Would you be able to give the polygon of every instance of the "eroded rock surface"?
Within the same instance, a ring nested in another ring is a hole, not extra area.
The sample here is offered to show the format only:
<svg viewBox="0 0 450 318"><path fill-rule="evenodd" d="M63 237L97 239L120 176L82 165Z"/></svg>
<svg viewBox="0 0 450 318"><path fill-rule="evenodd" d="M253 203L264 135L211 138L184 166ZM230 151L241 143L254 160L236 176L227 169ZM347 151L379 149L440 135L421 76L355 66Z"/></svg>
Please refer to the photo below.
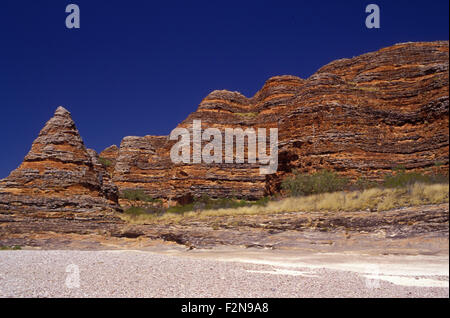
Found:
<svg viewBox="0 0 450 318"><path fill-rule="evenodd" d="M202 121L203 128L218 128L223 132L225 128L279 128L279 166L276 175L263 176L259 172L259 164L173 164L170 158L170 150L174 143L166 136L124 137L114 161L113 179L120 190L141 188L154 197L180 201L205 194L214 197L236 196L253 199L278 192L281 179L296 169L302 172L312 172L322 169L332 169L355 180L360 176L379 179L393 168L401 165L411 170L433 169L437 172L448 173L449 153L449 42L429 42L400 44L354 58L335 61L325 66L306 80L293 76L279 76L269 79L255 96L248 98L239 93L222 90L212 92L201 102L197 110L177 127L192 129L193 120L197 119Z"/></svg>
<svg viewBox="0 0 450 318"><path fill-rule="evenodd" d="M144 248L164 241L169 244L177 244L190 248L210 248L218 246L234 246L258 248L308 250L328 252L347 251L377 251L377 253L448 253L449 212L448 204L430 206L411 207L382 212L343 212L287 213L264 215L243 215L208 217L194 216L180 220L155 220L142 225L137 225L98 219L88 223L77 217L73 218L31 219L26 216L13 218L0 214L0 245L9 246L17 245L60 249L69 246L81 248ZM88 245L85 241L93 243Z"/></svg>
<svg viewBox="0 0 450 318"><path fill-rule="evenodd" d="M328 233L328 229L356 228L360 231L374 232L381 229L388 235L420 235L429 232L448 238L448 207L402 210L380 214L363 213L327 215L317 214L291 214L271 216L229 217L213 220L190 220L177 224L150 224L146 226L127 225L117 217L119 190L142 189L152 197L183 203L205 194L211 197L239 197L255 199L278 191L281 179L296 169L306 173L328 168L354 179L362 175L378 180L395 166L402 165L411 170L430 169L448 174L449 154L449 79L448 72L449 42L400 44L358 57L332 62L307 79L290 76L279 76L269 79L255 96L248 98L239 93L220 90L211 93L203 99L197 110L177 127L192 130L193 120L201 120L204 128L219 128L222 132L227 128L279 128L279 165L277 174L266 176L260 174L260 164L173 164L169 152L175 142L164 136L125 137L119 148L113 145L100 154L86 148L68 111L60 106L42 130L22 164L0 183L0 237L3 241L45 233L105 234L113 237L161 239L196 246L205 246L217 244L273 246L272 238L282 238L286 244L300 232Z"/></svg>
<svg viewBox="0 0 450 318"><path fill-rule="evenodd" d="M87 150L71 117L70 113L63 107L59 107L52 118L48 121L33 144L23 163L6 178L0 181L0 213L9 215L22 214L53 217L70 217L83 212L87 218L101 218L119 209L117 202L118 191L116 186L109 180L103 166L98 163L95 151Z"/></svg>

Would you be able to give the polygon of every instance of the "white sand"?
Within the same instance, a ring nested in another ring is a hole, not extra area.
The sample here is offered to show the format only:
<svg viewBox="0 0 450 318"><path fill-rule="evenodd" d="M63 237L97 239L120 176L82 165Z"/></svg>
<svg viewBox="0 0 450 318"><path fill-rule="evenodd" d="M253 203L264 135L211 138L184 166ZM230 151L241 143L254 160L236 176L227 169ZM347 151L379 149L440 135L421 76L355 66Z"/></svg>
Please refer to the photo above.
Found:
<svg viewBox="0 0 450 318"><path fill-rule="evenodd" d="M0 297L253 297L444 297L449 298L448 256L381 256L334 254L302 255L271 251L251 251L235 249L231 251L204 251L188 252L176 250L159 252L127 251L47 251L29 250L0 252Z"/></svg>

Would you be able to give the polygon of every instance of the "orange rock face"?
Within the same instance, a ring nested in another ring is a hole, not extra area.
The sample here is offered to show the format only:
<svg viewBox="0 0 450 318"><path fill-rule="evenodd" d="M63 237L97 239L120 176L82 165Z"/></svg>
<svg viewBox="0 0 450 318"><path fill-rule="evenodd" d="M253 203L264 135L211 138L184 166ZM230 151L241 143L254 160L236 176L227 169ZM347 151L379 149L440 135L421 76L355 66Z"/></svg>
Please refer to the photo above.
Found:
<svg viewBox="0 0 450 318"><path fill-rule="evenodd" d="M25 158L22 164L7 177L0 182L0 211L25 212L29 213L66 212L74 213L83 212L94 212L117 209L117 187L109 181L105 170L97 161L97 155L95 151L86 149L82 140L69 112L60 106L56 111L54 117L50 119L40 133L38 137L33 143L30 151Z"/></svg>
<svg viewBox="0 0 450 318"><path fill-rule="evenodd" d="M309 79L294 97L292 103L296 107L279 120L281 146L280 157L281 165L278 178L295 167L305 172L324 168L334 169L352 177L363 175L379 178L392 168L402 164L408 169L423 169L433 167L438 163L440 172L448 173L449 151L449 51L448 42L400 44L354 58L335 61L325 66Z"/></svg>
<svg viewBox="0 0 450 318"><path fill-rule="evenodd" d="M101 152L98 157L99 157L99 161L103 161L103 163L102 163L110 175L111 174L113 173L117 158L119 149L116 145L112 145Z"/></svg>
<svg viewBox="0 0 450 318"><path fill-rule="evenodd" d="M193 120L201 120L204 128L264 128L279 128L279 165L277 174L266 176L259 174L259 164L173 164L170 158L170 149L176 143L165 136L125 137L117 154L113 180L120 190L141 188L153 197L181 200L187 196L200 196L204 194L214 197L235 196L255 199L278 191L282 178L296 169L305 172L312 172L322 169L331 169L355 179L360 176L379 179L393 168L402 165L409 169L421 170L439 165L436 169L448 174L449 150L449 77L448 73L449 47L448 42L400 44L354 58L335 61L325 66L306 80L293 76L279 76L269 79L254 97L248 98L236 92L214 91L203 100L197 110L177 127L192 129Z"/></svg>
<svg viewBox="0 0 450 318"><path fill-rule="evenodd" d="M94 151L86 149L68 111L60 107L41 132L21 166L0 182L0 211L18 210L60 212L69 211L78 212L117 208L118 190L143 189L149 196L180 202L204 195L212 197L239 197L255 199L278 192L282 179L296 169L306 173L324 169L334 170L353 179L363 176L378 180L394 167L402 165L411 170L433 169L448 174L449 154L449 42L400 44L354 58L335 61L323 67L307 80L292 76L279 76L269 79L255 96L248 98L237 92L215 91L203 99L197 110L177 127L186 129L192 134L194 120L200 120L203 128L216 128L223 132L228 128L266 128L268 137L270 128L278 128L278 169L275 174L265 175L260 173L260 163L192 163L172 163L170 152L176 141L164 136L124 137L119 148L112 146L106 149L98 156Z"/></svg>

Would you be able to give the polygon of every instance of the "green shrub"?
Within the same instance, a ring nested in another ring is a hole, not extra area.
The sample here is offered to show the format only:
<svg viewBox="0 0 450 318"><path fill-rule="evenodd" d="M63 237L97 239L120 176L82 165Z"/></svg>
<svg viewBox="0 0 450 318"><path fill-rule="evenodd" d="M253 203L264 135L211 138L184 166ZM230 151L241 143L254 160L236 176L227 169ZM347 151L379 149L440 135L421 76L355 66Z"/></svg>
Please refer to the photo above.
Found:
<svg viewBox="0 0 450 318"><path fill-rule="evenodd" d="M145 213L145 209L141 207L135 207L133 206L124 211L125 214L134 215L140 215Z"/></svg>
<svg viewBox="0 0 450 318"><path fill-rule="evenodd" d="M188 203L190 204L183 205L179 205L171 207L169 207L166 211L166 213L183 214L187 212L194 211L194 203Z"/></svg>
<svg viewBox="0 0 450 318"><path fill-rule="evenodd" d="M124 213L131 216L148 215L161 215L165 213L164 209L160 206L148 206L144 208L145 207L137 207L133 206L124 211Z"/></svg>
<svg viewBox="0 0 450 318"><path fill-rule="evenodd" d="M448 176L440 174L425 174L417 172L407 172L404 167L394 168L394 173L388 174L384 177L384 186L390 188L397 188L404 187L412 185L416 183L431 184L436 184L440 183L444 184L449 182Z"/></svg>
<svg viewBox="0 0 450 318"><path fill-rule="evenodd" d="M327 170L323 170L312 174L301 174L295 171L292 177L286 178L282 183L282 189L288 192L290 195L295 197L316 194L340 191L345 189L348 183L347 179L339 176L337 173Z"/></svg>
<svg viewBox="0 0 450 318"><path fill-rule="evenodd" d="M180 205L168 208L166 212L168 213L183 214L188 212L197 211L209 210L230 209L250 206L254 205L263 206L269 202L269 198L267 197L262 198L256 201L252 201L240 200L233 198L223 198L213 199L209 197L205 195L194 199L194 202L184 205Z"/></svg>
<svg viewBox="0 0 450 318"><path fill-rule="evenodd" d="M160 203L161 201L157 199L155 199L147 195L143 190L139 189L135 189L131 190L126 190L122 191L120 196L122 199L126 199L130 201L138 201L156 203Z"/></svg>
<svg viewBox="0 0 450 318"><path fill-rule="evenodd" d="M264 197L254 202L253 201L253 205L260 206L265 206L271 201L271 197L265 196L267 197Z"/></svg>
<svg viewBox="0 0 450 318"><path fill-rule="evenodd" d="M100 163L101 164L105 167L109 167L113 165L113 162L110 160L106 158L99 157L99 159L98 159Z"/></svg>
<svg viewBox="0 0 450 318"><path fill-rule="evenodd" d="M372 188L378 187L379 185L378 183L369 179L365 177L361 176L356 181L351 187L352 190L366 190Z"/></svg>
<svg viewBox="0 0 450 318"><path fill-rule="evenodd" d="M448 175L440 174L435 174L431 176L431 182L434 184L448 184L449 182L449 177Z"/></svg>
<svg viewBox="0 0 450 318"><path fill-rule="evenodd" d="M444 165L444 162L438 161L437 160L434 164L435 167L440 167Z"/></svg>

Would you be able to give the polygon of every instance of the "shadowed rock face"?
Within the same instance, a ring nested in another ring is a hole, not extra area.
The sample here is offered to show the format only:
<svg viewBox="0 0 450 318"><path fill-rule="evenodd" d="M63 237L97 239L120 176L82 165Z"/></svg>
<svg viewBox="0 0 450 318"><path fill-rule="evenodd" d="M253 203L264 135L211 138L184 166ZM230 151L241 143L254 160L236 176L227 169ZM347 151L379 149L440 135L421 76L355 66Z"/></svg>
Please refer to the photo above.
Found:
<svg viewBox="0 0 450 318"><path fill-rule="evenodd" d="M7 177L0 182L0 211L36 213L57 212L68 212L72 213L85 212L96 212L117 209L117 187L108 179L107 174L102 165L98 163L95 151L86 149L82 140L69 112L64 107L59 107L52 118L48 121L33 144L30 151L25 158L22 164Z"/></svg>
<svg viewBox="0 0 450 318"><path fill-rule="evenodd" d="M269 79L260 91L250 99L237 92L213 91L201 102L197 110L177 127L190 129L194 119L201 119L204 128L219 128L222 132L226 128L279 128L279 168L276 175L264 176L259 174L259 165L223 164L208 165L200 164L173 164L170 159L170 149L175 142L165 136L125 137L117 153L113 179L120 190L140 188L155 197L181 200L187 196L200 196L204 194L214 197L233 196L251 198L258 198L278 191L281 180L295 169L305 172L313 172L322 169L333 169L353 179L363 175L377 180L394 167L402 164L408 169L422 170L428 168L448 173L449 151L449 61L449 49L448 42L400 44L354 58L335 61L325 66L306 80L293 76L279 76Z"/></svg>

